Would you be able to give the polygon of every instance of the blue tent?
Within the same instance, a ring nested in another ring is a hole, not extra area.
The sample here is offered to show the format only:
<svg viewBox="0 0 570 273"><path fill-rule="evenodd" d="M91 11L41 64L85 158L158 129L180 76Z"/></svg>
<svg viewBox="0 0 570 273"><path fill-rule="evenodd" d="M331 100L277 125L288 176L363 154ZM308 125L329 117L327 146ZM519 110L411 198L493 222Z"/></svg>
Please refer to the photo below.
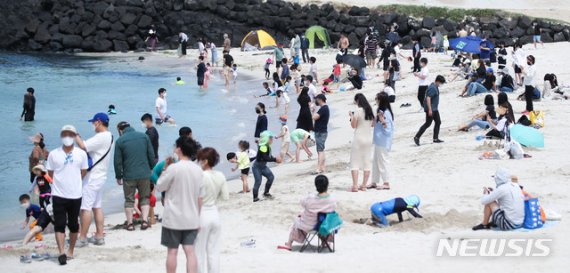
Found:
<svg viewBox="0 0 570 273"><path fill-rule="evenodd" d="M453 49L458 50L464 52L476 54L480 54L480 47L482 39L480 37L474 36L468 36L466 37L462 37L450 40L450 47ZM491 50L492 49L494 48L493 44L488 40L487 41L488 46Z"/></svg>

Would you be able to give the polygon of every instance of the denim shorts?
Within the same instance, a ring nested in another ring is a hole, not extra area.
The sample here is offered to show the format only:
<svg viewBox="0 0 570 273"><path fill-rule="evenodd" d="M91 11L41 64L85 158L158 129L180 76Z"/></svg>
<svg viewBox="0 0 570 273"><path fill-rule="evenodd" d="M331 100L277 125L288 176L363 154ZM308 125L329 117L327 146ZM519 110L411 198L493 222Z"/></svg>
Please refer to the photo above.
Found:
<svg viewBox="0 0 570 273"><path fill-rule="evenodd" d="M316 146L317 152L323 152L325 149L325 144L328 134L327 132L315 132L315 136Z"/></svg>

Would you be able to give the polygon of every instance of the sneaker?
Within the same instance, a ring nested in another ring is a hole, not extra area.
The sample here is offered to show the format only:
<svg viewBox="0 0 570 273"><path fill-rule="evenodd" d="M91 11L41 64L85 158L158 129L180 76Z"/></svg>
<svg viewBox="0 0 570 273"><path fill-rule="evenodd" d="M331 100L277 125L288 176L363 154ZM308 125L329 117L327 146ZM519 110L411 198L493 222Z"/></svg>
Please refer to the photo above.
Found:
<svg viewBox="0 0 570 273"><path fill-rule="evenodd" d="M433 143L443 143L444 141L439 139L435 139L434 138Z"/></svg>
<svg viewBox="0 0 570 273"><path fill-rule="evenodd" d="M67 256L64 254L63 254L58 257L58 261L60 265L66 265L67 263Z"/></svg>
<svg viewBox="0 0 570 273"><path fill-rule="evenodd" d="M94 236L89 238L88 237L88 242L92 244L97 246L101 246L105 244L105 240L103 236L103 238L97 238Z"/></svg>
<svg viewBox="0 0 570 273"><path fill-rule="evenodd" d="M414 143L418 146L420 146L420 139L416 137L414 137Z"/></svg>
<svg viewBox="0 0 570 273"><path fill-rule="evenodd" d="M271 200L275 198L270 194L268 193L265 193L264 196L265 198Z"/></svg>
<svg viewBox="0 0 570 273"><path fill-rule="evenodd" d="M253 199L253 202L259 202L260 200L260 199L256 197L256 198Z"/></svg>
<svg viewBox="0 0 570 273"><path fill-rule="evenodd" d="M88 246L89 244L88 240L84 240L78 239L76 245L77 248L82 248Z"/></svg>

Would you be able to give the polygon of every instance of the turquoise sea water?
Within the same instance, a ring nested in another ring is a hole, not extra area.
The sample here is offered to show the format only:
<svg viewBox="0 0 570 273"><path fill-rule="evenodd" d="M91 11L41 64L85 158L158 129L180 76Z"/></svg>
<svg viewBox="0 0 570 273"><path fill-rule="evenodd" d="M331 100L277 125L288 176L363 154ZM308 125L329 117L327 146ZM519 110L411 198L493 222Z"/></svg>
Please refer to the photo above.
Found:
<svg viewBox="0 0 570 273"><path fill-rule="evenodd" d="M106 111L109 104L116 105L118 114L111 117L111 132L118 137L115 127L120 120L128 121L137 131L144 131L141 125L140 118L146 111L155 115L154 104L158 88L163 87L168 90L168 111L176 120L179 127L158 127L160 138L159 156L163 158L172 153L175 139L181 126L189 126L193 129L195 138L205 146L215 147L220 154L222 164L218 167L229 177L235 176L225 158L226 153L237 149L237 142L241 139L248 139L253 146L253 135L256 117L254 107L258 100L274 106L274 99L255 99L252 95L262 93L260 81L243 79L240 75L237 90L224 91L221 79L217 72L207 91L199 91L196 85L194 64L187 60L178 60L175 65L153 65L153 56L147 56L143 64L135 57L83 57L63 55L29 55L0 53L0 88L2 96L2 106L0 110L0 220L0 241L13 240L24 234L18 227L25 215L18 202L18 196L29 191L28 157L33 147L28 138L38 132L44 133L47 149L51 150L60 145L59 130L64 124L74 124L85 139L93 134L92 127L87 121L96 112ZM119 212L122 207L122 188L116 185L111 164L104 197L104 209L108 212ZM25 89L34 87L37 102L35 122L26 123L19 121ZM277 113L270 113L269 118L270 129L278 133ZM181 76L188 84L181 86L173 85L177 76ZM293 96L289 113L297 113ZM294 126L295 118L291 117L290 125Z"/></svg>

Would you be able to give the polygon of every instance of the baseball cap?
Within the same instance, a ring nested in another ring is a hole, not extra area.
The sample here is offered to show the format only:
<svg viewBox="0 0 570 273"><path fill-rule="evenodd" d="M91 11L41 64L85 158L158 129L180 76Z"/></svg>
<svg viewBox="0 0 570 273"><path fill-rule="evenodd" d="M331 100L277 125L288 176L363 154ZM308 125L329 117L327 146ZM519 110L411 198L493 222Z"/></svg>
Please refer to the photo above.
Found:
<svg viewBox="0 0 570 273"><path fill-rule="evenodd" d="M62 127L61 131L62 133L65 132L71 132L75 134L77 134L77 132L76 128L72 125L66 125Z"/></svg>
<svg viewBox="0 0 570 273"><path fill-rule="evenodd" d="M489 67L486 69L487 74L488 73L493 73L494 72L493 68Z"/></svg>
<svg viewBox="0 0 570 273"><path fill-rule="evenodd" d="M316 96L315 99L319 99L325 102L326 102L327 99L325 95L324 94L320 94Z"/></svg>
<svg viewBox="0 0 570 273"><path fill-rule="evenodd" d="M98 112L100 113L95 114L91 120L88 120L89 123L96 121L109 122L109 118L107 114L102 112Z"/></svg>

